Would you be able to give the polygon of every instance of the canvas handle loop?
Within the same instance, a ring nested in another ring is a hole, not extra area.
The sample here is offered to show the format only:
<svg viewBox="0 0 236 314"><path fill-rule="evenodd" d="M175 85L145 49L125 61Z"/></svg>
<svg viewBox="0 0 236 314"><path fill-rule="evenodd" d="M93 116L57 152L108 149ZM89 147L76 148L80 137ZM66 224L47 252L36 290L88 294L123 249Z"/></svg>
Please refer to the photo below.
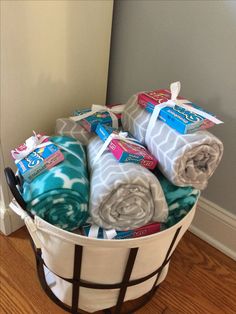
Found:
<svg viewBox="0 0 236 314"><path fill-rule="evenodd" d="M155 106L148 124L146 133L145 138L145 142L147 142L147 140L150 136L151 130L152 130L159 115L161 110L162 109L168 106L169 107L175 107L175 105L177 105L184 108L185 109L195 113L211 121L216 124L220 124L224 122L211 115L207 113L189 105L187 104L192 102L186 99L177 99L178 96L181 88L181 83L179 82L175 82L170 85L171 96L171 99Z"/></svg>
<svg viewBox="0 0 236 314"><path fill-rule="evenodd" d="M93 104L91 108L91 111L87 113L81 115L70 117L70 119L76 122L86 118L98 112L106 111L109 112L110 115L112 120L112 127L117 128L118 128L118 120L115 114L118 114L123 112L124 108L125 105L118 105L111 108L109 108L106 106L99 105L95 104Z"/></svg>
<svg viewBox="0 0 236 314"><path fill-rule="evenodd" d="M93 162L93 164L95 164L105 151L109 145L112 140L115 139L122 140L122 141L130 144L134 144L135 145L143 148L143 145L139 144L136 139L128 137L127 138L128 134L127 132L119 132L118 134L112 133L110 134L98 152Z"/></svg>
<svg viewBox="0 0 236 314"><path fill-rule="evenodd" d="M27 213L27 212L22 209L15 200L14 198L9 205L9 206L17 215L21 217L22 221L23 219L25 223L29 232L34 243L36 248L38 249L42 247L41 241L39 239L37 235L37 228L33 220Z"/></svg>

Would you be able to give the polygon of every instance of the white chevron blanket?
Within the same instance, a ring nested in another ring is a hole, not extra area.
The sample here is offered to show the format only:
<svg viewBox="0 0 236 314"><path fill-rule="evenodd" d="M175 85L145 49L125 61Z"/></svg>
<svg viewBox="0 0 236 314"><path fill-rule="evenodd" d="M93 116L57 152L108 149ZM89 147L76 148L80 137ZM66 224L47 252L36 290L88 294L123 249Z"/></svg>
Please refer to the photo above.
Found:
<svg viewBox="0 0 236 314"><path fill-rule="evenodd" d="M165 221L168 215L168 207L160 184L157 178L149 171L145 168L137 164L131 163L119 163L109 151L106 151L95 164L93 162L97 153L104 143L97 137L92 139L87 148L88 158L88 162L90 170L90 214L94 223L106 229L127 230L142 226L151 221Z"/></svg>
<svg viewBox="0 0 236 314"><path fill-rule="evenodd" d="M206 131L199 131L192 134L181 134L171 128L166 124L159 120L157 120L150 133L149 137L145 139L146 131L151 115L139 106L137 102L137 94L131 97L128 101L123 112L122 123L124 129L128 131L137 139L142 143L145 143L150 152L159 160L159 167L163 174L174 184L178 186L192 186L201 190L207 187L208 179L212 176L222 157L223 151L223 145L221 141L212 134Z"/></svg>
<svg viewBox="0 0 236 314"><path fill-rule="evenodd" d="M88 132L88 131L76 122L71 120L68 118L60 118L56 120L55 134L57 135L64 136L68 136L76 139L82 144L86 146L93 135L93 133Z"/></svg>

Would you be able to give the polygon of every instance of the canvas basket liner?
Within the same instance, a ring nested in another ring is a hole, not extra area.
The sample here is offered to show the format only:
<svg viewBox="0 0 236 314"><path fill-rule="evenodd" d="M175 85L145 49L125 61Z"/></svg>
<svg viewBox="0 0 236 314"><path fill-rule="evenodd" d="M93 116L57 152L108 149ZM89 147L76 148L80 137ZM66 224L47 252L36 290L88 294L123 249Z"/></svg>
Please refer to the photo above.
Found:
<svg viewBox="0 0 236 314"><path fill-rule="evenodd" d="M83 282L105 284L114 284L121 283L129 256L131 249L137 248L135 260L129 280L135 280L147 276L162 266L162 270L160 275L156 274L144 282L128 287L125 294L124 301L131 300L141 297L153 288L153 285L159 285L165 278L167 274L169 265L169 260L178 243L192 222L196 208L196 203L184 218L172 227L155 234L143 237L130 239L116 240L96 239L69 232L52 225L37 216L32 219L17 203L13 201L10 206L15 212L23 218L36 248L40 249L42 258L44 262L44 274L48 285L54 295L61 301L68 306L72 306L74 296L72 294L72 283L60 278L73 279L74 273L74 268L75 246L82 246L83 252L80 268L80 277ZM116 305L120 289L93 289L85 287L79 287L79 293L78 308L90 312L106 309Z"/></svg>

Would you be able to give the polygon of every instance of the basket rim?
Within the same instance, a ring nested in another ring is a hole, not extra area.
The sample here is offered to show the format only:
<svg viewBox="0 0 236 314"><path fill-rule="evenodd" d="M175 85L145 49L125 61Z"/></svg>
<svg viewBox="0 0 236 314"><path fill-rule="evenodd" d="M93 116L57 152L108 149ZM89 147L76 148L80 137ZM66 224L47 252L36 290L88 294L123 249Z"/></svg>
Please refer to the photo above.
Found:
<svg viewBox="0 0 236 314"><path fill-rule="evenodd" d="M120 247L121 244L132 245L133 243L138 241L140 244L157 237L165 236L184 224L185 221L188 220L191 215L195 212L197 205L199 196L196 201L196 202L186 215L180 221L169 228L153 234L141 237L132 238L126 239L106 239L92 238L79 234L64 230L47 222L41 218L37 216L34 217L34 221L36 226L39 231L45 232L56 236L63 239L68 242L75 242L71 239L72 237L75 241L80 239L83 243L79 245L87 245L92 244L90 245L99 244L110 245L116 243Z"/></svg>

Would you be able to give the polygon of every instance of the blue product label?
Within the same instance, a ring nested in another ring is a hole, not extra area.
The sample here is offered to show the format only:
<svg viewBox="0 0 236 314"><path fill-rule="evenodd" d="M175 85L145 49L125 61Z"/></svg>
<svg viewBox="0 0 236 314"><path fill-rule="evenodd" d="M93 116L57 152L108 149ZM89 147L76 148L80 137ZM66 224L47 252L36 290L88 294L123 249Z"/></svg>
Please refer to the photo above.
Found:
<svg viewBox="0 0 236 314"><path fill-rule="evenodd" d="M152 113L155 107L152 103L147 103L146 108L145 106L145 110L149 112L150 113Z"/></svg>
<svg viewBox="0 0 236 314"><path fill-rule="evenodd" d="M205 118L202 116L184 108L180 106L176 105L174 106L176 107L169 107L169 106L162 108L159 115L159 119L161 120L167 124L174 129L183 134L190 132L196 131L200 126L203 122ZM152 103L147 103L147 105L145 109L150 113L152 113L155 107ZM202 108L191 103L191 106L195 107L198 109L203 111L203 109Z"/></svg>
<svg viewBox="0 0 236 314"><path fill-rule="evenodd" d="M32 170L37 170L38 172L38 167L44 168L44 160L59 150L58 147L53 144L49 144L49 145L44 147L35 149L35 150L26 157L16 164L17 167L22 175L26 178L25 173L29 172L28 176L30 176L32 172Z"/></svg>
<svg viewBox="0 0 236 314"><path fill-rule="evenodd" d="M91 132L95 132L96 128L99 123L103 124L107 124L111 125L112 124L112 120L109 113L105 111L103 112L98 112L93 115L86 118L84 120L88 121L87 122L91 127Z"/></svg>
<svg viewBox="0 0 236 314"><path fill-rule="evenodd" d="M99 123L97 126L95 131L98 136L105 142L106 140L109 136L115 129L109 126L105 125Z"/></svg>
<svg viewBox="0 0 236 314"><path fill-rule="evenodd" d="M90 131L94 133L98 124L98 123L111 125L112 124L112 120L110 115L108 111L100 111L102 112L97 112L92 115L85 118L84 119L90 126ZM91 111L91 109L85 109L81 110L77 110L74 112L74 116L78 116L82 115Z"/></svg>
<svg viewBox="0 0 236 314"><path fill-rule="evenodd" d="M182 134L185 134L186 132L186 124L182 123L173 116L173 114L171 114L167 111L161 111L159 117L160 120L164 122L172 128L176 130Z"/></svg>
<svg viewBox="0 0 236 314"><path fill-rule="evenodd" d="M42 162L31 171L27 171L24 175L25 180L27 181L31 181L38 175L47 170L44 163Z"/></svg>
<svg viewBox="0 0 236 314"><path fill-rule="evenodd" d="M117 237L116 235L115 239L119 239L132 238L133 234L133 230L130 230L126 231L116 231L117 233Z"/></svg>
<svg viewBox="0 0 236 314"><path fill-rule="evenodd" d="M200 115L190 111L184 108L177 105L173 108L172 109L179 114L179 117L184 117L187 121L186 125L187 124L194 123L194 122L203 121L205 119L204 117Z"/></svg>
<svg viewBox="0 0 236 314"><path fill-rule="evenodd" d="M25 171L29 170L34 167L40 164L44 159L44 158L39 155L35 150L34 152L33 152L21 161L21 164L25 166L24 167Z"/></svg>
<svg viewBox="0 0 236 314"><path fill-rule="evenodd" d="M127 152L123 152L121 157L119 161L119 162L123 163L121 162L129 162L140 163L140 162L143 158L143 156L135 155L131 153Z"/></svg>

